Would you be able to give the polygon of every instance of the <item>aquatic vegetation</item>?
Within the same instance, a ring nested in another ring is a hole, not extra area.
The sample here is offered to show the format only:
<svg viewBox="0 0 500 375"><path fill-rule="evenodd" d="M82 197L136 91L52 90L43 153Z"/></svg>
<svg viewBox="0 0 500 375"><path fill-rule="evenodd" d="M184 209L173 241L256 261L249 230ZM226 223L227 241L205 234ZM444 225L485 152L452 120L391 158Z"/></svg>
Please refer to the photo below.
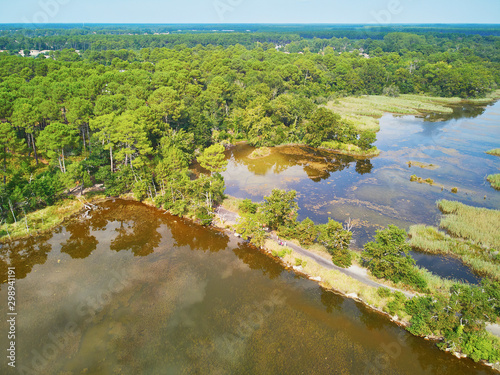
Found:
<svg viewBox="0 0 500 375"><path fill-rule="evenodd" d="M455 194L458 192L458 188L457 187L453 187L452 189L451 187L451 192Z"/></svg>
<svg viewBox="0 0 500 375"><path fill-rule="evenodd" d="M438 202L439 209L445 214L440 223L440 227L446 229L451 235L465 239L470 240L475 244L488 248L500 250L500 210L495 210L483 208L472 207L455 201L442 200Z"/></svg>
<svg viewBox="0 0 500 375"><path fill-rule="evenodd" d="M500 174L495 174L493 175L489 175L488 174L487 179L490 183L492 187L498 190L500 190Z"/></svg>
<svg viewBox="0 0 500 375"><path fill-rule="evenodd" d="M403 94L397 97L367 95L365 96L340 98L327 103L326 107L333 110L347 120L351 121L358 130L372 130L377 131L379 127L377 119L383 116L384 113L389 113L410 115L418 115L429 112L452 113L452 109L446 105L460 102L463 99L457 98L444 98L416 95Z"/></svg>
<svg viewBox="0 0 500 375"><path fill-rule="evenodd" d="M431 163L429 164L421 162L415 161L408 161L408 167L410 167L414 166L426 169L434 170L439 168L439 166Z"/></svg>
<svg viewBox="0 0 500 375"><path fill-rule="evenodd" d="M451 254L456 256L477 273L500 280L500 258L497 253L500 243L500 211L467 206L462 203L444 200L437 203L439 207L446 215L441 219L440 226L448 231L452 236L442 232L432 226L418 225L409 228L410 246L421 251L438 254Z"/></svg>
<svg viewBox="0 0 500 375"><path fill-rule="evenodd" d="M415 182L415 181L419 183L426 183L430 185L432 185L434 184L434 180L430 178L422 179L424 178L419 177L414 174L410 176L410 180L411 182Z"/></svg>
<svg viewBox="0 0 500 375"><path fill-rule="evenodd" d="M495 148L497 149L494 149L486 151L486 153L491 155L500 156L500 148Z"/></svg>

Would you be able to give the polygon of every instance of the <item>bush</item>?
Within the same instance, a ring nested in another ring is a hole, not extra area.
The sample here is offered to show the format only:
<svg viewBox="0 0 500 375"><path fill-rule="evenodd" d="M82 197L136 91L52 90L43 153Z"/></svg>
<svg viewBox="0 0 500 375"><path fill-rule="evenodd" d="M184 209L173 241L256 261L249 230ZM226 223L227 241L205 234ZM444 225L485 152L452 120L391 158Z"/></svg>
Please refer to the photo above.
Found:
<svg viewBox="0 0 500 375"><path fill-rule="evenodd" d="M400 92L399 87L394 85L391 85L387 87L384 87L383 91L383 95L385 96L394 97L398 97L400 96Z"/></svg>
<svg viewBox="0 0 500 375"><path fill-rule="evenodd" d="M297 203L295 202L296 194L296 190L287 191L278 189L273 189L271 195L264 197L264 202L261 206L263 216L269 227L273 229L277 229L280 227L285 227L294 226L297 215L298 207Z"/></svg>
<svg viewBox="0 0 500 375"><path fill-rule="evenodd" d="M499 340L496 338L490 337L483 331L477 331L466 334L463 338L463 341L461 346L462 352L468 355L472 359L476 362L483 359L493 363L499 361L500 359Z"/></svg>
<svg viewBox="0 0 500 375"><path fill-rule="evenodd" d="M387 288L383 287L379 287L377 290L377 293L380 297L385 298L390 297L392 294L391 290Z"/></svg>
<svg viewBox="0 0 500 375"><path fill-rule="evenodd" d="M149 186L145 180L140 180L135 183L133 188L132 191L134 195L135 199L139 200L140 201L144 200L147 196L148 194L148 190Z"/></svg>
<svg viewBox="0 0 500 375"><path fill-rule="evenodd" d="M272 255L276 257L282 258L286 256L286 255L290 255L292 252L292 250L290 248L286 247L281 250L277 251L278 250L272 250Z"/></svg>
<svg viewBox="0 0 500 375"><path fill-rule="evenodd" d="M419 336L423 336L432 334L432 329L428 325L428 321L430 321L433 306L431 297L415 297L405 301L405 311L413 317L410 320L410 326L406 329L413 334Z"/></svg>
<svg viewBox="0 0 500 375"><path fill-rule="evenodd" d="M213 214L210 213L206 207L205 207L202 206L198 208L195 213L197 219L200 220L201 224L205 226L206 225L210 225L212 221L213 217Z"/></svg>
<svg viewBox="0 0 500 375"><path fill-rule="evenodd" d="M369 242L364 245L364 260L368 263L368 267L374 276L391 280L397 283L402 281L408 285L416 287L419 290L423 290L427 287L427 283L414 268L415 262L409 254L410 247L406 240L407 236L406 231L390 224L387 229L377 231L374 242Z"/></svg>
<svg viewBox="0 0 500 375"><path fill-rule="evenodd" d="M352 262L352 255L350 251L349 250L335 249L331 249L333 250L329 250L329 251L332 256L332 262L336 265L343 268L347 268L351 266Z"/></svg>
<svg viewBox="0 0 500 375"><path fill-rule="evenodd" d="M241 213L246 214L244 213L254 214L256 213L259 205L257 203L253 203L250 199L243 199L245 200L241 201L238 207Z"/></svg>
<svg viewBox="0 0 500 375"><path fill-rule="evenodd" d="M308 262L300 258L295 258L295 265L298 266L306 267L307 263Z"/></svg>
<svg viewBox="0 0 500 375"><path fill-rule="evenodd" d="M376 141L376 135L374 132L370 131L365 131L361 133L357 142L359 147L363 150L367 150L371 148L373 143Z"/></svg>
<svg viewBox="0 0 500 375"><path fill-rule="evenodd" d="M348 268L352 263L352 255L348 248L352 236L352 232L343 229L341 224L329 218L328 223L319 226L320 233L319 240L326 248L332 257L332 262L339 267Z"/></svg>
<svg viewBox="0 0 500 375"><path fill-rule="evenodd" d="M394 315L395 315L405 310L405 306L406 298L404 294L398 291L397 291L393 293L393 300L388 303L385 309L389 314Z"/></svg>
<svg viewBox="0 0 500 375"><path fill-rule="evenodd" d="M319 231L317 227L311 219L306 218L296 226L295 231L297 238L302 244L307 245L311 245L316 240Z"/></svg>

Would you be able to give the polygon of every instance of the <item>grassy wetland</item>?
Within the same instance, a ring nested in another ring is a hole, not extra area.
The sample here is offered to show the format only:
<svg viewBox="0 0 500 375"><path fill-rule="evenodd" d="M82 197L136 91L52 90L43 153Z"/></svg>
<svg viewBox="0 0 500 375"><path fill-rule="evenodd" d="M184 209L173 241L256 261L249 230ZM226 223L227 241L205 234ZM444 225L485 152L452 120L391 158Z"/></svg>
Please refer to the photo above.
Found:
<svg viewBox="0 0 500 375"><path fill-rule="evenodd" d="M361 130L370 130L377 131L380 129L379 120L385 113L391 113L401 115L409 115L422 116L431 113L446 114L450 114L454 111L450 105L456 105L464 102L463 98L451 98L435 97L422 95L408 94L403 94L396 97L386 96L366 95L366 96L338 98L327 103L326 107L338 113L345 119L353 123L355 127ZM487 98L468 101L475 104L487 104L500 97L500 90L494 92Z"/></svg>
<svg viewBox="0 0 500 375"><path fill-rule="evenodd" d="M444 200L437 203L444 215L438 226L446 232L441 231L436 227L420 225L410 227L409 232L411 246L418 250L435 254L448 254L458 258L479 274L500 280L500 258L499 254L500 244L500 211L467 206L458 202Z"/></svg>

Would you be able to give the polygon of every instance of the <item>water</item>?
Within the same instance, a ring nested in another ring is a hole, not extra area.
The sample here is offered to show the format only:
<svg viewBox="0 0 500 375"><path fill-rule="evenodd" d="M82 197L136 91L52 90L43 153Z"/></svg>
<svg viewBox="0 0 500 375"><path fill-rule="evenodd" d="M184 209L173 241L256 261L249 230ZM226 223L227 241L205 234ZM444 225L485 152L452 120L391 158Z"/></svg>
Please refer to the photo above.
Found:
<svg viewBox="0 0 500 375"><path fill-rule="evenodd" d="M294 274L263 253L219 232L201 227L135 202L118 200L104 202L91 218L65 225L44 236L3 246L0 250L0 280L5 280L7 263L15 266L17 277L17 371L29 374L335 374L493 374L492 370L468 359L460 360L437 349L434 343L412 336L383 316L358 303L322 289L315 283ZM0 348L7 349L6 324L4 320L0 324ZM3 358L0 362L0 374L14 374ZM0 301L7 301L6 286L4 282L0 287ZM0 304L0 316L6 317L6 302Z"/></svg>
<svg viewBox="0 0 500 375"><path fill-rule="evenodd" d="M441 214L435 203L441 199L457 200L476 207L500 208L500 192L493 189L486 180L486 176L498 172L500 168L500 159L484 152L500 145L500 101L490 106L482 107L467 105L455 107L453 113L442 119L443 115L428 115L425 119L412 116L395 116L388 114L381 118L376 145L381 151L380 156L369 159L359 159L304 147L288 146L274 148L270 156L254 160L247 158L254 148L241 144L227 152L229 161L227 171L223 173L226 183L226 194L259 201L274 188L293 189L298 191L299 219L310 218L317 223L325 223L329 217L345 223L349 218L354 225L354 248L361 249L366 242L372 239L377 229L384 229L389 223L407 229L414 224L438 225ZM459 262L448 257L448 261L439 266L435 264L432 270L442 276L453 275L461 279L472 279L473 275ZM421 254L418 258L421 265L433 263L434 255ZM424 179L432 178L434 185L409 181L412 174ZM446 263L463 269L458 274L447 267ZM450 191L455 187L459 190L456 194Z"/></svg>

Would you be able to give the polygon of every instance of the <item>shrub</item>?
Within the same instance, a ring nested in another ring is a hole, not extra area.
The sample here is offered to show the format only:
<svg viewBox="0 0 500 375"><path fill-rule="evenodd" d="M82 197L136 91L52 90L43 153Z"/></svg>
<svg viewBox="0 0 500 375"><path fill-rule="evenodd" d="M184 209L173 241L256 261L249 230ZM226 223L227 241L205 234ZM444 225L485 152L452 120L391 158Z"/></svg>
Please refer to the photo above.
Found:
<svg viewBox="0 0 500 375"><path fill-rule="evenodd" d="M428 321L430 321L432 310L432 297L415 297L411 299L405 301L405 311L413 317L410 320L410 326L406 329L413 334L419 336L423 336L432 334L432 330L428 325Z"/></svg>
<svg viewBox="0 0 500 375"><path fill-rule="evenodd" d="M405 310L405 306L406 298L404 294L398 291L397 291L393 293L393 300L388 303L385 309L389 314L394 315L395 315Z"/></svg>
<svg viewBox="0 0 500 375"><path fill-rule="evenodd" d="M422 291L426 287L426 282L416 271L414 267L415 262L409 254L410 247L406 240L407 235L405 230L392 225L385 229L377 231L374 242L368 242L364 247L364 256L370 270L376 277L389 279L397 283L402 281Z"/></svg>
<svg viewBox="0 0 500 375"><path fill-rule="evenodd" d="M277 229L282 226L286 227L290 226L294 226L295 221L297 216L298 206L295 201L296 195L296 190L287 191L278 189L273 189L271 195L264 197L264 202L261 207L263 216L270 228Z"/></svg>
<svg viewBox="0 0 500 375"><path fill-rule="evenodd" d="M483 331L475 331L465 335L461 346L462 352L468 355L472 359L476 362L483 359L493 363L500 360L499 340L496 338L490 337Z"/></svg>
<svg viewBox="0 0 500 375"><path fill-rule="evenodd" d="M383 95L385 96L394 97L399 97L400 93L399 87L394 85L391 85L387 87L384 87L383 91Z"/></svg>
<svg viewBox="0 0 500 375"><path fill-rule="evenodd" d="M392 293L390 289L383 287L379 287L377 290L377 294L381 297L386 298L392 295Z"/></svg>
<svg viewBox="0 0 500 375"><path fill-rule="evenodd" d="M332 257L332 262L339 267L348 268L352 263L352 255L348 248L352 236L352 232L343 229L341 224L329 218L327 224L319 225L320 233L319 240L326 248Z"/></svg>
<svg viewBox="0 0 500 375"><path fill-rule="evenodd" d="M253 203L250 199L244 199L244 200L240 202L239 207L238 207L241 213L246 214L244 213L254 214L256 213L259 205L257 203Z"/></svg>
<svg viewBox="0 0 500 375"><path fill-rule="evenodd" d="M286 247L281 250L272 250L272 255L276 257L282 258L286 256L286 255L290 255L292 252L292 250L290 248Z"/></svg>
<svg viewBox="0 0 500 375"><path fill-rule="evenodd" d="M297 238L302 244L306 245L310 245L314 242L318 235L318 228L310 218L306 218L296 226L295 231Z"/></svg>
<svg viewBox="0 0 500 375"><path fill-rule="evenodd" d="M298 266L306 267L307 263L308 262L300 258L295 258L295 265Z"/></svg>

